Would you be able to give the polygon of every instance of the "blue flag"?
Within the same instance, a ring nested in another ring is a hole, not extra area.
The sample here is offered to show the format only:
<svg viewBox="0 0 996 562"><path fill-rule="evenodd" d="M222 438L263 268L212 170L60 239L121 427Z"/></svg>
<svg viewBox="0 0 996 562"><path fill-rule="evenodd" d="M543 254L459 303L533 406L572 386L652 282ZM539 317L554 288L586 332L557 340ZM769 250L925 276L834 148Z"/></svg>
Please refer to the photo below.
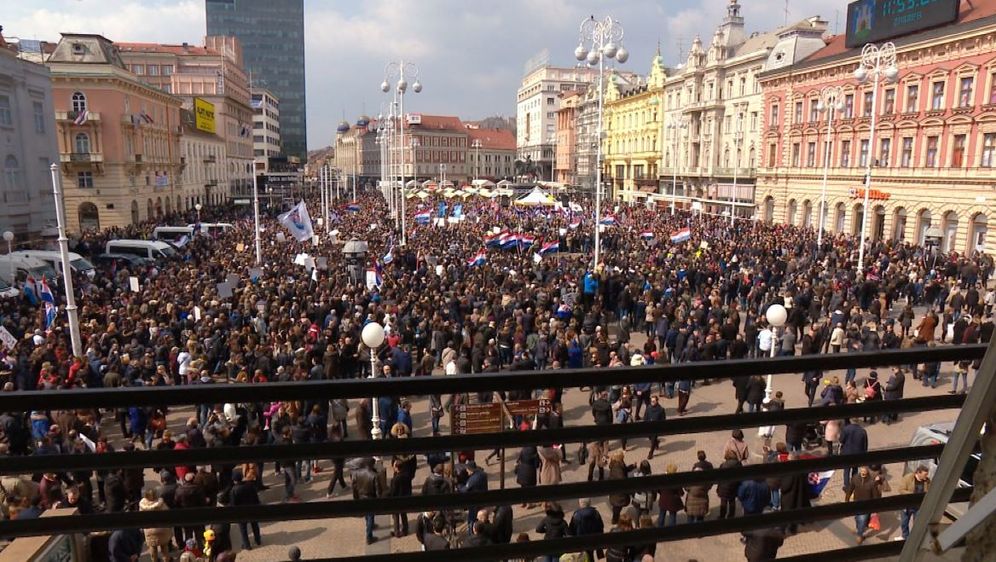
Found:
<svg viewBox="0 0 996 562"><path fill-rule="evenodd" d="M447 209L447 203L445 202L440 202L439 204L438 211L438 215L436 215L440 218L444 218L446 217Z"/></svg>

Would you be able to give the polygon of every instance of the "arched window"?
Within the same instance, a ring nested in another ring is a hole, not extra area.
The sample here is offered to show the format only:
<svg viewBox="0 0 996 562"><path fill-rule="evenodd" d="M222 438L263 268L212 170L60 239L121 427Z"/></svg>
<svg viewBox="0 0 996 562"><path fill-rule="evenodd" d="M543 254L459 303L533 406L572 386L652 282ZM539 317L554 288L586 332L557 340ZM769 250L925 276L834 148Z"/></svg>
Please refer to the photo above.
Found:
<svg viewBox="0 0 996 562"><path fill-rule="evenodd" d="M81 92L77 91L72 94L71 100L73 111L78 113L87 110L87 103L86 96Z"/></svg>
<svg viewBox="0 0 996 562"><path fill-rule="evenodd" d="M86 154L90 153L90 141L89 136L85 133L78 133L75 137L75 153Z"/></svg>
<svg viewBox="0 0 996 562"><path fill-rule="evenodd" d="M78 210L79 225L81 231L95 230L99 230L99 213L95 204L89 202L85 202L79 205Z"/></svg>
<svg viewBox="0 0 996 562"><path fill-rule="evenodd" d="M4 177L6 185L6 190L10 192L21 192L20 177L20 170L18 161L13 155L8 155L4 162Z"/></svg>

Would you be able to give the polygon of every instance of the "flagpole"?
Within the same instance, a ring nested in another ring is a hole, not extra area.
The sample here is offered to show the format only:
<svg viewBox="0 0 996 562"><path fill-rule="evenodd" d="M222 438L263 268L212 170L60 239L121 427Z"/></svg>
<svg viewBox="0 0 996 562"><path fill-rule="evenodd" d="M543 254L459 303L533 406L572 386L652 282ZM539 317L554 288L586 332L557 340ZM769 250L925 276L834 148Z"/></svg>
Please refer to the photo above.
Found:
<svg viewBox="0 0 996 562"><path fill-rule="evenodd" d="M62 196L57 163L50 164L50 170L56 209L59 246L66 299L66 311L68 318L72 350L74 357L83 357L79 323L75 299L73 282L68 249L68 239L66 235L64 202Z"/></svg>
<svg viewBox="0 0 996 562"><path fill-rule="evenodd" d="M257 175L253 169L252 173L253 191L254 225L255 262L257 266L261 265L261 252L260 229L259 204L258 197L258 186Z"/></svg>

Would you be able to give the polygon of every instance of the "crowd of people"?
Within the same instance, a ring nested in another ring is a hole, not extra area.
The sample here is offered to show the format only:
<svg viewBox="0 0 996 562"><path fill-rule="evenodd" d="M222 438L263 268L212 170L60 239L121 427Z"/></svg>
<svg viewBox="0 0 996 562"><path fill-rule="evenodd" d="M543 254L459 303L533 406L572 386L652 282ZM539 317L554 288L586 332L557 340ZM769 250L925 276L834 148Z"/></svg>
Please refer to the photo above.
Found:
<svg viewBox="0 0 996 562"><path fill-rule="evenodd" d="M100 270L94 278L75 277L84 354L74 358L64 314L49 326L43 308L26 297L0 301L0 323L18 342L2 354L3 391L324 380L370 376L371 361L359 333L371 321L385 326L386 342L374 351L376 376L390 377L678 363L763 356L878 350L988 341L993 331L992 259L986 255L936 254L912 243L869 242L862 274L856 241L844 234L827 234L819 247L812 229L692 214L639 206L618 207L601 219L601 263L592 265L595 221L590 206L522 209L493 200L463 200L462 219L438 226L413 219L424 210L437 214L442 198L409 204L407 240L403 246L381 194L367 193L329 215L339 240L334 243L324 224L313 226L319 242L277 241L274 216L263 217L262 266L255 268L253 220L235 207L202 210L203 220L232 222L234 227L217 235L197 235L179 248L177 260ZM0 455L100 454L118 451L318 442L370 438L373 421L369 398L227 404L220 401L177 412L142 405L106 410L0 412ZM160 483L150 487L142 469L56 473L2 479L2 518L36 517L47 508L72 507L83 513L258 504L265 486L261 463L236 465L151 467ZM488 475L469 451L451 462L443 455L348 459L314 459L275 465L285 502L299 501L297 486L330 469L328 498L349 487L354 498L410 495L419 465L429 467L421 494L487 490ZM690 523L711 515L709 485L610 496L610 529L586 498L568 520L561 505L548 503L536 532L546 539L676 524L680 511ZM588 466L588 480L650 475L658 439L653 438L646 460L626 463L627 443L584 443L571 455L566 445L527 447L519 451L514 470L519 486L559 483L564 461ZM413 408L424 406L434 436L443 430L454 404L540 396L551 399L552 412L520 421L522 430L588 423L588 419L564 419L561 387L529 393L376 398L384 438L405 438L414 435ZM116 530L105 538L110 560L129 560L147 548L153 559L231 560L236 552L227 523L204 528ZM687 415L696 385L687 380L661 385L608 386L589 389L593 424L663 421L666 400L676 399L676 415ZM468 510L465 520L451 513L420 513L414 525L417 540L427 550L529 539L514 533L512 505ZM852 369L841 379L815 370L801 374L810 407L902 398L907 376L936 387L939 364L898 366L883 384L875 371L860 381ZM762 456L771 463L797 457L817 441L831 454L867 451L866 420L836 420L829 408L826 422L817 426L789 425L781 442L768 427ZM809 506L807 475L718 485L719 517ZM784 408L781 392L767 396L763 378L732 377L736 413ZM101 253L107 239L149 237L153 223L82 234L72 249L86 256ZM768 560L791 529L748 533L744 538L748 560ZM377 274L346 267L339 242L365 239L370 250L363 264ZM751 461L743 433L736 431L720 455L723 468ZM576 555L627 561L653 556L655 544ZM866 483L867 467L845 471L845 486L858 500L878 489ZM238 524L242 550L263 544L258 523ZM951 392L965 392L976 363L959 361ZM789 311L784 329L768 326L764 312L776 302ZM400 537L411 531L406 514L392 516L392 535ZM302 253L328 260L313 268L292 263ZM195 223L194 216L162 217L156 224ZM701 450L690 470L713 468ZM231 296L221 294L232 273L240 279ZM688 227L690 240L673 243L671 235ZM374 516L366 517L366 539L373 543ZM667 462L665 473L678 472L678 463Z"/></svg>

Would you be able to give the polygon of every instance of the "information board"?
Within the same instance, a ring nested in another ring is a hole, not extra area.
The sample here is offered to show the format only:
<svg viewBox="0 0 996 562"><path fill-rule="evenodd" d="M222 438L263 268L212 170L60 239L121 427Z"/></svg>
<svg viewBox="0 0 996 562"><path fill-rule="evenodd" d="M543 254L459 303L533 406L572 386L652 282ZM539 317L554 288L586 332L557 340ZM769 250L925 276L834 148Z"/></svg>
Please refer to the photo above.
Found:
<svg viewBox="0 0 996 562"><path fill-rule="evenodd" d="M499 432L502 430L502 412L500 403L487 403L485 404L461 404L453 406L453 421L452 434L473 434Z"/></svg>
<svg viewBox="0 0 996 562"><path fill-rule="evenodd" d="M960 0L857 0L848 4L845 44L849 48L854 48L862 45L916 32L925 29L949 23L957 18Z"/></svg>

